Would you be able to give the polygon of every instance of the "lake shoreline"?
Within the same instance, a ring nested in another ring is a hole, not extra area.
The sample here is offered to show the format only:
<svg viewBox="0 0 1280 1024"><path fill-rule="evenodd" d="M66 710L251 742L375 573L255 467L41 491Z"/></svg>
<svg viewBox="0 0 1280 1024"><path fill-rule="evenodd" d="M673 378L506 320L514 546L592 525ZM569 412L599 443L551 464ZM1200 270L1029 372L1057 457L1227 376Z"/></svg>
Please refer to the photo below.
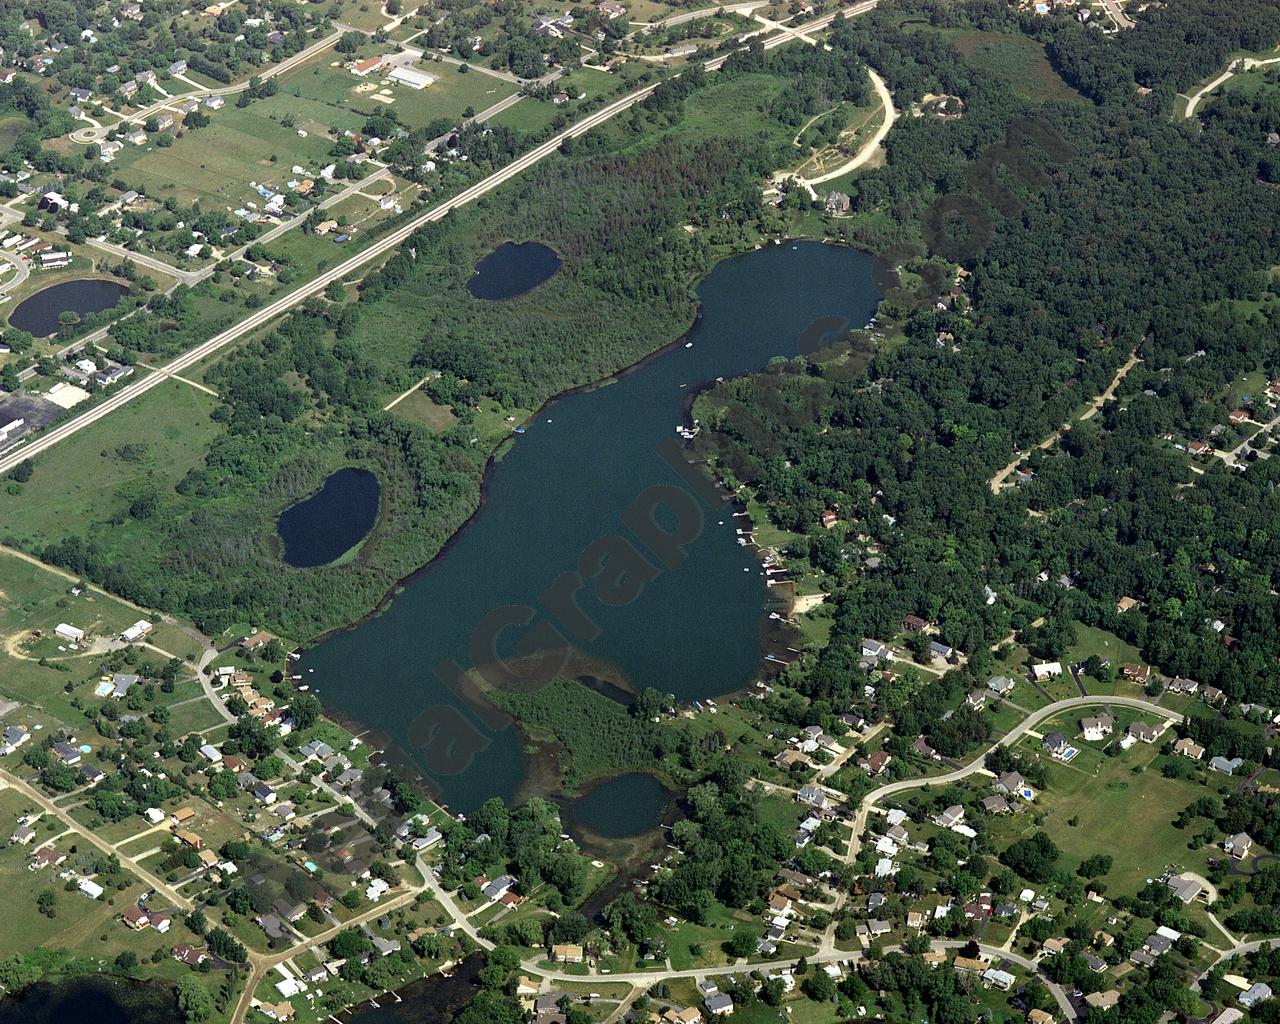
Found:
<svg viewBox="0 0 1280 1024"><path fill-rule="evenodd" d="M324 632L304 645L304 654L334 637L356 631L386 612L393 602L417 581L432 573L464 538L491 501L490 487L496 467L508 450L513 438L498 440L486 458L480 482L476 507L427 562L395 582L372 609L349 624ZM770 614L787 612L791 601L780 592L774 599L769 588L757 612L757 655L754 668L733 686L710 695L718 697L746 693L754 680L772 678L786 663L768 657L771 646L795 647L800 632ZM691 302L691 317L681 334L610 374L553 394L522 422L527 425L539 417L555 402L610 386L640 371L685 345L704 317L703 303ZM378 743L384 764L406 770L437 802L443 803L441 792L383 730L361 720L360 712L349 707L341 712L324 700L323 683L319 690L327 717ZM754 251L790 243L808 243L860 253L870 259L877 303L882 299L884 286L896 276L889 261L851 246L822 239L790 238L722 254L690 283L691 292L724 261L747 256ZM710 376L690 382L682 403L681 420L687 427L693 400L718 380ZM519 797L566 795L562 785L545 786L546 779L535 795L522 783L515 789ZM526 751L529 738L521 729L522 779L538 774ZM587 672L604 678L623 691L633 689L621 669L608 673ZM733 500L725 519L747 510L741 502ZM576 673L561 672L565 678L578 678ZM599 779L586 779L583 784L596 784Z"/></svg>

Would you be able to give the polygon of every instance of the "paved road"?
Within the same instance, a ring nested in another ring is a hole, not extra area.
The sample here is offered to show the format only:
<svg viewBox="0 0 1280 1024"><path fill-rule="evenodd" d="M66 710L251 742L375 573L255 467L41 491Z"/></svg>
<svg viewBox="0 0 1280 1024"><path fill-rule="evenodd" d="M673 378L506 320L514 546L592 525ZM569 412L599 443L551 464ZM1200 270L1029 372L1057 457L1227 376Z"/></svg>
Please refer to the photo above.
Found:
<svg viewBox="0 0 1280 1024"><path fill-rule="evenodd" d="M648 97L660 83L654 82L630 93L587 116L478 183L411 220L353 256L210 339L185 352L160 368L164 372L148 374L118 389L111 396L80 415L13 448L0 458L0 475L26 459L38 455L147 392L173 375L177 375L319 292L334 281L343 279L406 241L421 225L443 219L447 214L474 201L556 152L564 141L583 134ZM838 15L853 16L873 9L879 0L868 0L825 16L803 26L806 32L818 31L830 25ZM792 40L790 34L771 37L762 44L767 51ZM706 70L718 70L728 58L728 53L706 62ZM106 328L88 337L106 337Z"/></svg>
<svg viewBox="0 0 1280 1024"><path fill-rule="evenodd" d="M1145 335L1126 362L1120 366L1108 387L1091 401L1088 408L1078 417L1074 416L1037 444L1033 450L1047 450L1056 444L1075 423L1089 419L1108 401L1113 397L1119 385L1136 364L1142 361L1136 352L1146 340ZM1003 484L1031 452L1019 452L1013 460L994 475L989 481L989 488L993 494L998 494Z"/></svg>
<svg viewBox="0 0 1280 1024"><path fill-rule="evenodd" d="M653 22L630 22L640 31L675 26L694 20L716 15L722 12L731 13L751 14L756 8L770 5L764 0L750 0L750 2L703 8L697 10L681 12Z"/></svg>
<svg viewBox="0 0 1280 1024"><path fill-rule="evenodd" d="M31 272L28 262L20 255L11 250L0 251L0 259L12 264L16 268L17 272L13 278L8 280L0 288L0 292L11 292L25 281Z"/></svg>
<svg viewBox="0 0 1280 1024"><path fill-rule="evenodd" d="M1134 22L1124 12L1116 0L1103 0L1104 7L1113 20L1120 29L1128 29L1134 27Z"/></svg>
<svg viewBox="0 0 1280 1024"><path fill-rule="evenodd" d="M0 782L19 793L27 800L38 806L46 813L58 818L63 824L104 853L118 857L122 866L161 894L175 906L187 910L192 909L191 901L179 894L166 883L129 857L120 853L115 846L102 839L91 830L77 821L42 793L5 769L0 769Z"/></svg>
<svg viewBox="0 0 1280 1024"><path fill-rule="evenodd" d="M1007 747L1014 744L1044 720L1074 709L1102 705L1120 706L1149 712L1174 721L1182 719L1183 715L1141 699L1118 696L1086 696L1057 701L1033 712L970 763L956 770L940 775L891 782L866 794L855 816L848 854L845 859L851 863L857 855L870 810L875 804L888 797L911 789L957 782L983 769L986 755L999 747Z"/></svg>

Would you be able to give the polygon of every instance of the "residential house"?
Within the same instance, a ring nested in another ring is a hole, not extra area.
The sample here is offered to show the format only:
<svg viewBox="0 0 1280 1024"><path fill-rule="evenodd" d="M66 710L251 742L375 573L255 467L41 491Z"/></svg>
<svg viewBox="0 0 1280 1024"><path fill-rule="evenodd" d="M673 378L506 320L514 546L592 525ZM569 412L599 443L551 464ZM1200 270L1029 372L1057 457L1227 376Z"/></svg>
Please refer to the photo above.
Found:
<svg viewBox="0 0 1280 1024"><path fill-rule="evenodd" d="M981 710L985 707L986 694L984 691L975 689L968 693L966 697L965 703L968 708L972 710Z"/></svg>
<svg viewBox="0 0 1280 1024"><path fill-rule="evenodd" d="M36 836L36 831L24 822L16 827L9 840L10 844L27 846Z"/></svg>
<svg viewBox="0 0 1280 1024"><path fill-rule="evenodd" d="M982 802L983 809L988 813L998 815L1012 812L1012 808L1006 799L1000 795L994 794L983 799Z"/></svg>
<svg viewBox="0 0 1280 1024"><path fill-rule="evenodd" d="M1252 1009L1259 1004L1272 998L1273 992L1268 984L1261 982L1256 982L1237 997L1237 1001L1247 1009Z"/></svg>
<svg viewBox="0 0 1280 1024"><path fill-rule="evenodd" d="M50 749L53 755L64 765L73 766L80 763L82 756L80 751L67 743L62 741L58 741L53 744Z"/></svg>
<svg viewBox="0 0 1280 1024"><path fill-rule="evenodd" d="M997 778L992 785L997 792L1010 796L1016 796L1029 800L1034 797L1034 791L1023 776L1019 772L1010 771Z"/></svg>
<svg viewBox="0 0 1280 1024"><path fill-rule="evenodd" d="M1002 991L1009 991L1012 987L1016 980L1015 976L1006 971L995 968L989 968L980 975L984 982Z"/></svg>
<svg viewBox="0 0 1280 1024"><path fill-rule="evenodd" d="M1134 663L1128 663L1121 666L1121 672L1124 678L1132 682L1140 684L1144 684L1148 682L1151 676L1151 668L1146 665Z"/></svg>
<svg viewBox="0 0 1280 1024"><path fill-rule="evenodd" d="M851 209L851 201L849 196L845 193L833 190L825 196L824 206L827 213L839 216L845 216L849 214Z"/></svg>
<svg viewBox="0 0 1280 1024"><path fill-rule="evenodd" d="M1061 731L1053 731L1044 736L1041 747L1053 757L1060 759L1069 748L1068 741Z"/></svg>
<svg viewBox="0 0 1280 1024"><path fill-rule="evenodd" d="M1135 721L1128 726L1127 735L1129 739L1149 744L1153 743L1158 738L1159 732L1155 727L1145 722Z"/></svg>
<svg viewBox="0 0 1280 1024"><path fill-rule="evenodd" d="M1080 727L1083 738L1087 741L1099 741L1112 734L1114 728L1115 720L1112 715L1105 713L1098 716L1085 717L1080 720Z"/></svg>
<svg viewBox="0 0 1280 1024"><path fill-rule="evenodd" d="M914 751L921 756L933 760L940 760L941 758L937 751L927 742L926 738L922 735L915 740L912 746Z"/></svg>
<svg viewBox="0 0 1280 1024"><path fill-rule="evenodd" d="M858 761L858 765L872 777L876 777L883 773L892 759L888 753L882 750L874 753Z"/></svg>
<svg viewBox="0 0 1280 1024"><path fill-rule="evenodd" d="M1175 898L1185 906L1193 902L1204 894L1204 887L1198 880L1178 875L1172 875L1164 882L1172 891Z"/></svg>
<svg viewBox="0 0 1280 1024"><path fill-rule="evenodd" d="M1201 690L1201 696L1204 701L1211 706L1217 706L1226 701L1226 694L1220 688L1205 685Z"/></svg>
<svg viewBox="0 0 1280 1024"><path fill-rule="evenodd" d="M878 660L889 660L889 650L884 644L878 641L870 639L863 639L861 646L861 656L874 658Z"/></svg>
<svg viewBox="0 0 1280 1024"><path fill-rule="evenodd" d="M584 948L579 944L566 944L556 944L551 947L551 957L553 961L572 964L582 963L584 959Z"/></svg>
<svg viewBox="0 0 1280 1024"><path fill-rule="evenodd" d="M1229 759L1221 756L1214 756L1208 763L1208 769L1228 775L1232 775L1243 765L1243 759L1239 757L1234 757Z"/></svg>
<svg viewBox="0 0 1280 1024"><path fill-rule="evenodd" d="M51 846L39 848L32 857L28 865L29 870L40 871L47 867L57 867L66 861L68 855Z"/></svg>
<svg viewBox="0 0 1280 1024"><path fill-rule="evenodd" d="M26 728L19 726L9 726L4 729L3 738L0 742L0 755L7 755L15 751L30 739L30 734Z"/></svg>
<svg viewBox="0 0 1280 1024"><path fill-rule="evenodd" d="M717 993L703 1000L707 1010L712 1016L730 1016L734 1011L734 1004L732 999L729 995L722 993Z"/></svg>
<svg viewBox="0 0 1280 1024"><path fill-rule="evenodd" d="M121 915L121 919L127 926L136 931L140 931L150 926L150 920L145 910L135 905L127 908Z"/></svg>
<svg viewBox="0 0 1280 1024"><path fill-rule="evenodd" d="M1006 676L1001 675L994 677L988 681L987 685L988 689L1000 697L1005 697L1012 692L1015 686L1014 680Z"/></svg>
<svg viewBox="0 0 1280 1024"><path fill-rule="evenodd" d="M1183 756L1188 757L1194 760L1201 760L1205 753L1205 748L1194 741L1189 737L1185 737L1176 741L1173 746L1174 753Z"/></svg>
<svg viewBox="0 0 1280 1024"><path fill-rule="evenodd" d="M935 823L940 827L946 829L951 829L964 822L965 810L963 806L957 804L948 807L934 818Z"/></svg>
<svg viewBox="0 0 1280 1024"><path fill-rule="evenodd" d="M487 898L495 902L501 900L517 883L516 879L509 875L502 875L482 886L482 891Z"/></svg>
<svg viewBox="0 0 1280 1024"><path fill-rule="evenodd" d="M1054 662L1040 663L1032 666L1032 672L1033 676L1036 681L1042 681L1061 676L1063 671L1060 662Z"/></svg>
<svg viewBox="0 0 1280 1024"><path fill-rule="evenodd" d="M1084 998L1086 1005L1091 1008L1107 1011L1113 1008L1118 1004L1120 997L1119 990L1111 989L1104 992L1094 992L1087 994Z"/></svg>
<svg viewBox="0 0 1280 1024"><path fill-rule="evenodd" d="M1199 683L1194 680L1176 675L1168 684L1167 689L1172 693L1190 695L1194 695L1199 688Z"/></svg>
<svg viewBox="0 0 1280 1024"><path fill-rule="evenodd" d="M261 650L267 646L272 640L276 639L274 635L265 631L257 630L239 640L239 646L248 653L255 653Z"/></svg>
<svg viewBox="0 0 1280 1024"><path fill-rule="evenodd" d="M1248 834L1242 832L1232 835L1223 841L1223 851L1229 853L1236 860L1242 860L1248 857L1250 852L1253 841Z"/></svg>
<svg viewBox="0 0 1280 1024"><path fill-rule="evenodd" d="M806 785L797 792L796 800L809 806L820 809L824 808L828 804L828 799L825 794L817 785Z"/></svg>

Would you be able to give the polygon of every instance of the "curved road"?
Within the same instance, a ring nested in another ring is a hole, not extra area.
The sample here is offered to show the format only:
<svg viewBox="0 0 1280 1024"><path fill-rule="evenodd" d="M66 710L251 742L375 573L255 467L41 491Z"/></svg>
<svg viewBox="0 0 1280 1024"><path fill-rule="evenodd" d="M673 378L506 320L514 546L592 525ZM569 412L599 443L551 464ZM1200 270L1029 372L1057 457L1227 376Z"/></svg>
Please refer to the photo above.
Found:
<svg viewBox="0 0 1280 1024"><path fill-rule="evenodd" d="M870 160L887 136L897 117L891 94L882 78L874 69L868 67L867 70L875 90L885 111L884 121L869 140L850 160L833 170L817 177L800 179L802 185L812 191L812 186L826 182L843 176L862 166Z"/></svg>
<svg viewBox="0 0 1280 1024"><path fill-rule="evenodd" d="M13 279L6 282L0 288L0 292L10 292L25 281L30 273L30 266L23 257L14 251L0 251L0 259L8 262L16 268L17 274Z"/></svg>
<svg viewBox="0 0 1280 1024"><path fill-rule="evenodd" d="M1100 705L1120 706L1149 712L1173 721L1182 719L1184 715L1140 699L1116 696L1084 696L1055 702L1033 712L970 763L946 774L892 782L870 792L864 797L854 818L853 829L846 861L852 861L857 855L871 808L882 799L911 789L957 782L983 769L986 756L996 749L1014 744L1044 720L1071 710Z"/></svg>

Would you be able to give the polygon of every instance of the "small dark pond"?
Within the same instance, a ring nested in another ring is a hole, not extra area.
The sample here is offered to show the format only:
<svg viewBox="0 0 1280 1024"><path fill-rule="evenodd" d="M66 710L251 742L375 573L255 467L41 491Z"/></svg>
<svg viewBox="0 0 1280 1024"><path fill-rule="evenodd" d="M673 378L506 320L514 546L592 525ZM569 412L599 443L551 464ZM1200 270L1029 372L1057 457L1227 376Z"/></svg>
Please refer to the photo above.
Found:
<svg viewBox="0 0 1280 1024"><path fill-rule="evenodd" d="M99 279L86 279L62 282L36 293L19 304L9 317L10 325L39 337L55 334L59 328L58 315L65 311L73 311L83 316L114 307L128 290L125 286L115 281Z"/></svg>
<svg viewBox="0 0 1280 1024"><path fill-rule="evenodd" d="M623 838L638 835L653 829L660 823L670 799L670 794L658 779L648 773L629 773L605 780L581 797L570 802L564 809L567 818L573 823L598 836L606 838Z"/></svg>
<svg viewBox="0 0 1280 1024"><path fill-rule="evenodd" d="M75 1024L80 1021L98 1024L177 1024L181 1019L172 988L163 984L128 982L108 977L83 977L55 983L38 983L0 1001L0 1024Z"/></svg>
<svg viewBox="0 0 1280 1024"><path fill-rule="evenodd" d="M483 958L473 954L457 965L449 976L434 975L416 980L397 992L398 998L383 996L378 998L379 1007L364 1004L342 1017L349 1024L448 1024L456 1018L479 990L478 974L484 963Z"/></svg>
<svg viewBox="0 0 1280 1024"><path fill-rule="evenodd" d="M512 298L526 293L552 277L559 270L562 261L554 250L539 242L514 243L505 242L479 262L467 286L468 290L474 297L485 300L499 300Z"/></svg>
<svg viewBox="0 0 1280 1024"><path fill-rule="evenodd" d="M279 518L276 531L284 544L284 561L293 567L313 567L331 563L347 552L367 535L376 521L380 505L380 486L375 474L363 469L345 468L330 475L314 495L286 509Z"/></svg>

